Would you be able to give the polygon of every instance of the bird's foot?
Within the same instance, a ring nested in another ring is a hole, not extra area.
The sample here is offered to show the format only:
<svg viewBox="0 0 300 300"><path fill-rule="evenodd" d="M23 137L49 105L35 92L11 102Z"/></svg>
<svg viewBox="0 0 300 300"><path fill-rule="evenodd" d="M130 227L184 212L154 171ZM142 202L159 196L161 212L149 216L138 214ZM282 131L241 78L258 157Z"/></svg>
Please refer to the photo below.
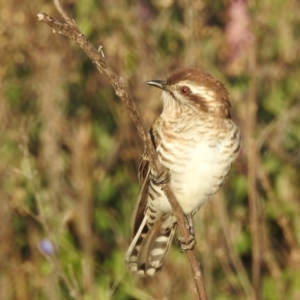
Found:
<svg viewBox="0 0 300 300"><path fill-rule="evenodd" d="M161 173L157 175L153 175L151 176L151 180L152 180L154 184L159 185L166 184L170 182L170 175L169 170L165 169L164 169Z"/></svg>
<svg viewBox="0 0 300 300"><path fill-rule="evenodd" d="M196 243L196 241L194 235L190 235L188 239L185 239L181 237L178 238L179 243L181 251L182 252L186 252L188 250L192 250L194 247Z"/></svg>
<svg viewBox="0 0 300 300"><path fill-rule="evenodd" d="M178 238L179 244L180 244L181 252L184 252L188 250L192 250L196 244L195 235L192 219L192 214L189 214L185 217L187 217L187 224L189 232L190 235L188 239L185 239L181 237Z"/></svg>

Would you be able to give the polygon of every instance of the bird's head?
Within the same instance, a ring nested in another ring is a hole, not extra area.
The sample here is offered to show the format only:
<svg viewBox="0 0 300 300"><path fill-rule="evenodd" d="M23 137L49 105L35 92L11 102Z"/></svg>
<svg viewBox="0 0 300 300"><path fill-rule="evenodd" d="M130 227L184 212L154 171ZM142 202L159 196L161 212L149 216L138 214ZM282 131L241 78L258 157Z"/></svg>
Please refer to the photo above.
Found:
<svg viewBox="0 0 300 300"><path fill-rule="evenodd" d="M168 77L165 81L159 80L151 80L146 82L146 84L157 87L163 90L162 95L164 106L175 103L181 106L191 107L194 110L199 110L199 112L213 114L217 116L229 118L230 116L230 111L229 95L226 89L222 83L211 75L200 69L192 68L185 68L177 70Z"/></svg>

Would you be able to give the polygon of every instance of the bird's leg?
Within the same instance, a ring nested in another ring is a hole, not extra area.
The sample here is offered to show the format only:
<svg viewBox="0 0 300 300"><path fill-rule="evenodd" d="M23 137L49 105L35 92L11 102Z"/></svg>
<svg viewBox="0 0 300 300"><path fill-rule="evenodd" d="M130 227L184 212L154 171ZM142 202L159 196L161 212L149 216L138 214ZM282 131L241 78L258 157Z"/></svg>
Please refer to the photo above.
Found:
<svg viewBox="0 0 300 300"><path fill-rule="evenodd" d="M170 179L170 174L168 169L164 169L160 174L156 175L149 175L151 176L151 180L152 180L154 184L159 185L160 185L164 184L169 183Z"/></svg>
<svg viewBox="0 0 300 300"><path fill-rule="evenodd" d="M188 224L189 228L190 235L194 237L195 235L193 223L192 217L194 216L192 214L188 214L187 217Z"/></svg>
<svg viewBox="0 0 300 300"><path fill-rule="evenodd" d="M178 238L179 244L180 244L181 252L184 252L188 250L192 250L194 247L196 243L194 229L192 219L192 214L188 214L187 217L187 221L188 223L190 236L189 237L187 240L181 237Z"/></svg>

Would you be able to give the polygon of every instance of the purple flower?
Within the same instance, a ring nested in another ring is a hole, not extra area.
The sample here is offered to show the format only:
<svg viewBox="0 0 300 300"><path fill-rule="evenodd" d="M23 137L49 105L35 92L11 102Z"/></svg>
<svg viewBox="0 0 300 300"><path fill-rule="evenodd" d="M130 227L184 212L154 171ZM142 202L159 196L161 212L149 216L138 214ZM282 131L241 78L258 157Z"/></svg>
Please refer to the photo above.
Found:
<svg viewBox="0 0 300 300"><path fill-rule="evenodd" d="M54 245L53 244L49 239L44 239L40 241L38 245L39 249L46 254L50 255L54 254L54 253L57 249L58 248Z"/></svg>

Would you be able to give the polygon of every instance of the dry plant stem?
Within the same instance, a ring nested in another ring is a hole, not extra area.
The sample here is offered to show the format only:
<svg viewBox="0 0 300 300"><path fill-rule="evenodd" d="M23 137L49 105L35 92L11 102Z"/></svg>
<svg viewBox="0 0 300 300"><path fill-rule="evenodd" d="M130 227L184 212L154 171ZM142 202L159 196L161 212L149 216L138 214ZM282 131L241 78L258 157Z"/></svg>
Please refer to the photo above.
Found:
<svg viewBox="0 0 300 300"><path fill-rule="evenodd" d="M234 267L237 274L239 280L245 293L245 299L252 299L254 298L253 294L253 290L251 284L244 266L236 250L233 246L232 239L229 230L228 232L229 224L229 220L228 213L224 204L225 202L223 193L219 193L217 197L218 197L219 202L217 206L217 215L220 220L221 226L222 224L222 229L226 245L228 249L228 257Z"/></svg>
<svg viewBox="0 0 300 300"><path fill-rule="evenodd" d="M62 23L43 13L38 14L38 20L45 23L54 29L54 32L67 36L76 42L81 47L96 66L100 73L104 74L108 79L110 83L114 88L117 95L125 104L143 142L146 150L149 161L157 175L163 174L164 170L159 161L146 126L138 111L134 102L128 91L126 86L122 78L117 76L111 68L106 63L101 55L80 31L73 20L68 17L68 16L61 6L58 0L54 0L54 4L66 23ZM187 220L168 183L163 185L163 190L171 205L178 223L178 228L182 239L187 241L190 237L189 226ZM196 250L188 250L187 255L190 262L195 282L196 290L198 295L198 299L205 300L207 299L202 272L196 257Z"/></svg>
<svg viewBox="0 0 300 300"><path fill-rule="evenodd" d="M256 300L261 300L261 271L262 253L261 248L262 244L261 235L262 232L261 227L261 213L258 199L259 195L257 188L257 175L258 157L257 144L255 139L256 117L257 112L256 91L256 45L253 43L249 57L250 71L252 75L249 84L249 92L247 100L247 112L248 118L246 124L245 138L248 149L247 161L248 171L248 177L247 184L249 204L249 211L250 227L252 239L252 283Z"/></svg>

